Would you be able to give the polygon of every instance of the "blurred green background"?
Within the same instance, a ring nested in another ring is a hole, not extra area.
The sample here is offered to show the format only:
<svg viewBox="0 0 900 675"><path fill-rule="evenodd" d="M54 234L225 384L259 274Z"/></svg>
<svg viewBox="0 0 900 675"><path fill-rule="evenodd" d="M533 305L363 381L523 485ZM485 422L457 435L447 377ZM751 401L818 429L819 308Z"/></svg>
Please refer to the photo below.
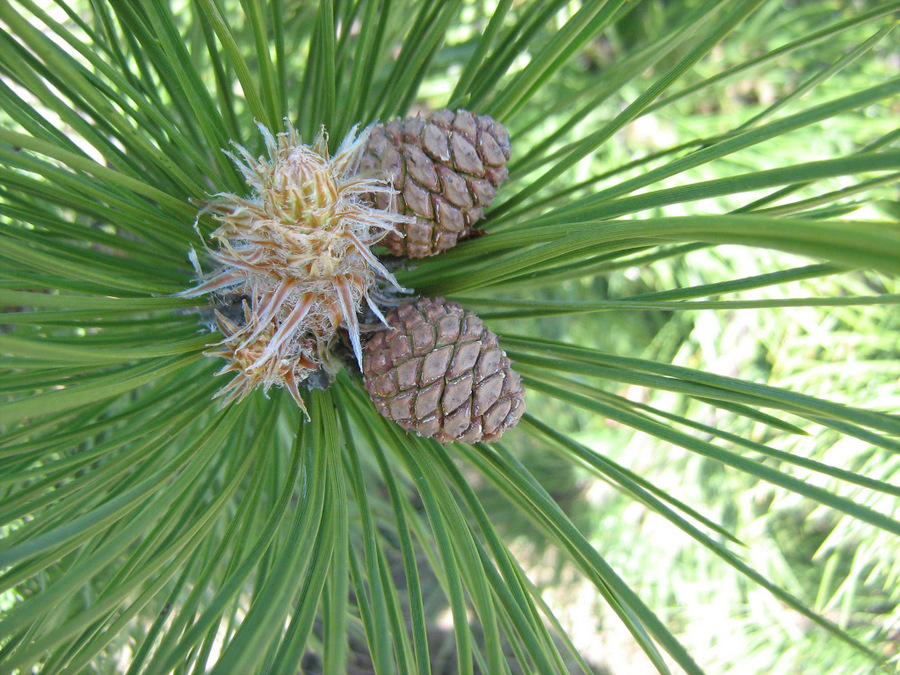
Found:
<svg viewBox="0 0 900 675"><path fill-rule="evenodd" d="M886 532L815 505L788 491L531 391L527 403L564 431L722 524L746 545L747 560L754 568L862 640L893 656L900 647L900 541ZM663 619L711 674L869 673L873 666L865 657L815 627L657 515L585 470L533 448L523 460L608 560ZM664 311L617 310L525 320L503 320L503 311L478 311L499 335L538 335L625 356L641 357L783 387L830 400L888 411L900 409L900 310L894 305L876 306ZM596 180L611 168L687 143L700 145L788 96L783 115L893 77L900 71L900 36L895 30L872 50L803 94L802 87L871 37L871 24L792 52L638 119L571 172L572 195L586 194L647 170L645 166ZM674 290L770 273L804 264L802 259L769 251L719 246L660 261L598 261L595 276L558 283L559 276L524 281L518 294L505 289L502 297L557 302L647 296L647 300L668 298ZM656 673L593 590L498 496L492 513L515 541L516 554L527 556L551 606L588 661L615 675ZM593 381L594 386L696 421L699 435L711 441L713 428L732 434L727 446L762 460L751 441L762 442L796 458L819 460L896 485L900 463L894 454L794 418L808 435L773 435L771 428L669 391ZM872 138L898 129L900 99L790 133L665 181L667 187L848 154ZM547 84L521 116L539 139L591 92L595 76L662 31L673 12L688 12L701 1L644 1L578 55L558 78ZM879 2L770 1L687 76L684 86L706 79L845 17L878 6ZM729 294L729 301L900 292L897 280L870 273L848 273ZM792 193L795 200L833 190L849 191L839 208L855 220L897 214L898 188L890 182L867 193L864 204L854 201L852 178L838 178ZM829 479L778 457L768 457L766 464L897 517L897 501ZM650 69L580 123L586 134L613 117L660 74ZM680 203L642 216L733 212L754 199L746 193L735 197ZM491 3L471 3L469 26L458 35L460 50L467 50L472 32L486 23ZM437 73L422 86L439 107L448 85Z"/></svg>

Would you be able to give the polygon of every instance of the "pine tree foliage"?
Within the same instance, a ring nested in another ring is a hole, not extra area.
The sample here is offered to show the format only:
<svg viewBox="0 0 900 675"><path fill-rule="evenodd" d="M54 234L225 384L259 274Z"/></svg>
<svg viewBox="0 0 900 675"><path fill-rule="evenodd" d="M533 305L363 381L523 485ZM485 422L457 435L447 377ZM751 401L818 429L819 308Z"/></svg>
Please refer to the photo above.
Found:
<svg viewBox="0 0 900 675"><path fill-rule="evenodd" d="M224 0L0 0L0 355L0 672L254 673L365 672L592 673L498 523L504 511L538 532L594 590L659 672L702 673L706 656L683 647L678 628L568 515L523 458L526 447L610 484L808 623L824 640L846 644L867 669L889 657L881 624L848 625L762 566L724 517L694 508L691 497L633 471L569 431L562 420L568 414L630 430L663 453L684 450L725 474L753 480L897 549L899 491L887 468L900 447L896 397L847 403L816 387L771 385L755 373L724 373L674 362L671 355L625 353L538 330L547 317L566 317L575 335L598 316L648 312L675 318L710 309L731 317L761 307L788 324L796 312L821 308L861 322L899 301L900 229L890 187L900 178L896 116L900 79L838 78L898 43L892 33L900 2L818 3L809 11L770 0L599 1ZM176 295L197 283L188 252L201 249L218 222L200 207L217 193L248 194L243 177L224 150L242 144L253 157L266 153L255 123L283 130L285 118L311 143L324 125L334 146L354 128L445 107L493 117L510 131L509 177L481 222L487 234L393 270L401 286L475 310L498 333L532 401L520 425L495 444L439 443L409 434L377 413L351 364L327 390L302 389L308 421L287 390L272 388L221 408L211 398L223 385L217 360L202 355L218 339L206 300ZM706 135L623 157L621 141L643 121L697 114L725 97L723 86L791 58L798 76L752 112L720 113ZM708 281L699 273L660 292L565 297L565 288L628 269L689 269L697 254L777 252L778 269ZM848 463L783 448L822 437L864 446L862 461ZM839 124L854 127L853 147L824 146L802 162L781 158L785 144L825 138ZM769 32L788 38L718 69L716 53ZM449 608L452 662L433 637L435 607ZM897 362L897 342L877 346L873 372ZM726 424L706 424L691 405L714 411ZM822 290L815 296L792 291L804 279ZM660 395L649 400L623 395L630 386ZM488 487L503 508L490 508L483 493ZM858 211L876 200L881 211Z"/></svg>

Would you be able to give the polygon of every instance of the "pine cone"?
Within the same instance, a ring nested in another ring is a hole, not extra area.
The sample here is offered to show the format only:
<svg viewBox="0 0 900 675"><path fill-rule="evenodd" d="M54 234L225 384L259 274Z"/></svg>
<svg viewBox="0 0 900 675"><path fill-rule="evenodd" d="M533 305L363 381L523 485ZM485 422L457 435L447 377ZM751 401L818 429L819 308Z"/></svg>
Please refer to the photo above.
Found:
<svg viewBox="0 0 900 675"><path fill-rule="evenodd" d="M517 423L524 411L524 392L519 375L511 369L508 357L498 346L498 339L475 314L441 298L423 299L391 310L385 317L391 329L374 333L364 349L363 368L365 388L381 414L395 421L403 428L440 441L493 442Z"/></svg>
<svg viewBox="0 0 900 675"><path fill-rule="evenodd" d="M377 125L372 128L359 171L374 171L391 180L398 195L376 194L372 198L376 207L415 217L415 223L398 225L401 234L391 233L381 242L395 255L419 258L436 254L453 247L459 240L473 235L475 223L483 217L483 209L491 204L498 188L508 177L506 163L510 156L509 136L503 125L486 116L475 115L467 111L442 109L424 117L418 116Z"/></svg>

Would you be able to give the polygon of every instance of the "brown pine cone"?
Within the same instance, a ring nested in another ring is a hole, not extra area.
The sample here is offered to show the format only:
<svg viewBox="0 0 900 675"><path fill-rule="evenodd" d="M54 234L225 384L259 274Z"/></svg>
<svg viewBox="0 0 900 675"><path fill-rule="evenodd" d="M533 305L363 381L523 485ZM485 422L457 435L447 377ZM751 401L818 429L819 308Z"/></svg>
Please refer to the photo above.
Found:
<svg viewBox="0 0 900 675"><path fill-rule="evenodd" d="M385 317L392 329L375 333L366 344L363 360L364 385L380 413L406 429L439 441L492 442L517 423L524 412L524 392L519 375L511 369L508 357L498 346L498 339L475 314L441 298L420 300L391 310Z"/></svg>
<svg viewBox="0 0 900 675"><path fill-rule="evenodd" d="M471 236L486 207L493 201L497 189L508 177L506 163L510 157L509 135L503 125L486 116L475 115L469 111L441 109L424 117L420 116L394 120L372 129L360 167L360 171L374 171L391 180L399 194L392 196L381 193L372 196L375 206L415 217L415 223L398 226L404 236L391 233L382 242L394 255L418 258L436 254L453 247L458 240Z"/></svg>

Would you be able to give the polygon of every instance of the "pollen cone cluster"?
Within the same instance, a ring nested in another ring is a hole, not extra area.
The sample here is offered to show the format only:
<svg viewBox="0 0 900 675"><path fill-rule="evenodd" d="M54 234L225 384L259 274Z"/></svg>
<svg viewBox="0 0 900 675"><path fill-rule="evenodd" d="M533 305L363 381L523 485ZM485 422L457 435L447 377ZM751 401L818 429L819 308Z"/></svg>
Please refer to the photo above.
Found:
<svg viewBox="0 0 900 675"><path fill-rule="evenodd" d="M399 227L382 242L394 255L417 258L433 255L455 246L458 240L472 236L485 208L491 204L498 188L508 177L506 163L510 157L509 137L503 125L488 117L461 110L455 112L443 109L427 115L395 120L373 127L360 167L362 171L380 175L392 181L396 194L381 191L370 198L381 209L412 216L414 220Z"/></svg>
<svg viewBox="0 0 900 675"><path fill-rule="evenodd" d="M381 414L408 430L439 441L492 442L517 423L524 412L524 392L519 375L511 369L509 359L499 346L497 336L485 327L475 314L441 298L423 299L391 310L386 317L390 329L374 333L366 345L363 362L364 386Z"/></svg>
<svg viewBox="0 0 900 675"><path fill-rule="evenodd" d="M180 295L190 297L212 293L214 306L226 296L242 298L239 315L228 317L217 311L218 326L225 337L210 354L224 358L227 362L221 373L234 372L237 376L218 393L228 402L243 397L256 387L286 386L300 406L304 406L297 387L315 370L333 368L332 348L340 330L345 330L360 365L362 358L358 313L365 303L377 317L382 317L375 298L378 282L397 283L369 249L409 218L371 206L362 195L390 198L394 191L379 177L360 177L357 172L368 134L352 131L331 157L323 129L313 146L302 145L296 131L286 122L286 131L275 135L259 124L269 156L255 158L241 145L235 145L237 154L229 153L251 190L246 197L220 192L204 209L220 224L211 236L217 247L207 252L217 267L196 286Z"/></svg>

